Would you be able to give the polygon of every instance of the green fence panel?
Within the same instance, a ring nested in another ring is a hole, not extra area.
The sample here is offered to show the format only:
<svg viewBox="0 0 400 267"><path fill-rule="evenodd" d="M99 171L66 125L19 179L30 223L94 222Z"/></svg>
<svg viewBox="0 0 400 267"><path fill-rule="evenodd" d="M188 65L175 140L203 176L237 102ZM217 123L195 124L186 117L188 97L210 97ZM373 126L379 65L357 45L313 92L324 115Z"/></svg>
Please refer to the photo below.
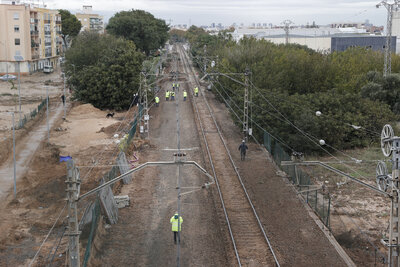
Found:
<svg viewBox="0 0 400 267"><path fill-rule="evenodd" d="M90 258L90 254L92 246L94 235L95 235L99 220L100 216L100 203L98 197L95 201L95 206L92 212L93 214L92 219L92 223L85 252L82 265L84 267L86 267Z"/></svg>
<svg viewBox="0 0 400 267"><path fill-rule="evenodd" d="M264 131L263 139L265 148L269 151L273 158L276 164L287 174L290 181L303 187L301 188L307 192L302 194L307 202L310 206L320 217L322 221L325 225L329 227L330 201L330 196L319 193L317 190L308 191L311 184L312 186L311 177L307 173L303 171L299 168L296 169L295 165L289 166L281 166L281 161L291 161L291 156L283 149L281 145L274 140L271 135Z"/></svg>

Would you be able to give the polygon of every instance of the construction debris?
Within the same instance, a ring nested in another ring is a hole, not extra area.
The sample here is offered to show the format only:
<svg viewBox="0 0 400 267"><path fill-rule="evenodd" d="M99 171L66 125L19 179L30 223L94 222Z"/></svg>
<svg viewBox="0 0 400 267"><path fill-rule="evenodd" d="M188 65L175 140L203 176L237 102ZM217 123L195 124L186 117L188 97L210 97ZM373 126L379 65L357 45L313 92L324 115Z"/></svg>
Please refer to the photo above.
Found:
<svg viewBox="0 0 400 267"><path fill-rule="evenodd" d="M130 205L130 199L128 195L123 195L121 196L114 196L114 201L115 199L116 204L119 209L122 208L126 207Z"/></svg>

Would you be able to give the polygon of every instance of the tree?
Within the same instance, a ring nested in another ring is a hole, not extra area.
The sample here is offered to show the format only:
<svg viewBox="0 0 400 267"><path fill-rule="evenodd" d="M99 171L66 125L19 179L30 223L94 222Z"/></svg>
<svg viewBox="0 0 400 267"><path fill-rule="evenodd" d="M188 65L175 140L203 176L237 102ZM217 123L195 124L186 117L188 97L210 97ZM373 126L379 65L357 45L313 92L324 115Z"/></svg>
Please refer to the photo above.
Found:
<svg viewBox="0 0 400 267"><path fill-rule="evenodd" d="M299 45L277 45L265 40L258 40L254 38L244 38L236 42L224 35L212 36L200 28L192 27L185 34L191 45L191 51L194 56L202 56L206 44L207 56L219 56L215 72L228 73L243 73L247 66L251 71L251 81L259 90L253 91L252 103L253 107L252 119L254 120L253 135L261 141L265 132L258 125L275 136L279 137L294 150L304 152L321 152L320 147L312 142L284 119L282 115L305 132L317 138L322 138L330 145L338 149L345 149L365 146L378 139L373 132L380 132L382 125L397 120L394 112L400 114L400 74L395 74L383 79L381 74L374 71L383 67L382 53L363 48L352 48L345 51L328 54L320 53ZM213 91L218 99L223 102L227 101L237 115L243 117L243 100L244 90L242 85L220 75L214 83ZM393 54L393 72L400 71L400 57ZM366 131L354 129L351 125L362 126ZM319 117L314 115L318 109L325 116ZM241 126L241 122L234 116L235 123ZM201 60L194 58L194 61L201 65ZM243 81L243 77L235 76L236 79Z"/></svg>
<svg viewBox="0 0 400 267"><path fill-rule="evenodd" d="M142 68L142 63L144 58L143 54L137 51L135 44L131 41L109 35L100 35L96 33L85 32L77 36L71 47L66 54L66 67L69 83L73 86L74 90L73 94L75 99L93 104L96 108L105 109L121 110L129 108L133 94L138 92L139 84L139 75Z"/></svg>
<svg viewBox="0 0 400 267"><path fill-rule="evenodd" d="M164 20L157 19L151 14L142 10L132 10L128 11L122 11L116 14L110 19L106 29L110 34L130 40L136 44L137 48L143 51L148 55L149 55L151 51L160 48L167 41L169 28L166 24Z"/></svg>
<svg viewBox="0 0 400 267"><path fill-rule="evenodd" d="M62 9L58 10L61 16L62 30L62 36L66 49L69 45L72 37L76 37L79 33L82 27L82 25L75 15L71 14L68 10L67 10Z"/></svg>

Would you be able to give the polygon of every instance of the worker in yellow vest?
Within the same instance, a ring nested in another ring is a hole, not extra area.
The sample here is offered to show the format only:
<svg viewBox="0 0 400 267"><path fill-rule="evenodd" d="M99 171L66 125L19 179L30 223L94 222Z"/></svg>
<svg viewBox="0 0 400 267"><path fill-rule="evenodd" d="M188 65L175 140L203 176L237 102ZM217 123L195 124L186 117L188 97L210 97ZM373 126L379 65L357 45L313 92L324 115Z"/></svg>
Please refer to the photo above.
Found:
<svg viewBox="0 0 400 267"><path fill-rule="evenodd" d="M196 87L194 89L195 96L198 97L199 89L200 88Z"/></svg>
<svg viewBox="0 0 400 267"><path fill-rule="evenodd" d="M170 96L170 93L167 89L166 94L166 101L168 101Z"/></svg>
<svg viewBox="0 0 400 267"><path fill-rule="evenodd" d="M172 231L174 234L174 243L176 244L178 238L178 242L180 242L180 238L181 226L183 222L183 218L180 216L179 216L178 212L175 212L174 216L171 217L170 222L172 225Z"/></svg>
<svg viewBox="0 0 400 267"><path fill-rule="evenodd" d="M175 92L171 91L170 93L171 97L171 101L174 101L175 96Z"/></svg>
<svg viewBox="0 0 400 267"><path fill-rule="evenodd" d="M179 91L180 84L178 82L176 85L176 89Z"/></svg>
<svg viewBox="0 0 400 267"><path fill-rule="evenodd" d="M172 83L172 89L175 90L175 85L176 87L175 83Z"/></svg>
<svg viewBox="0 0 400 267"><path fill-rule="evenodd" d="M155 97L155 102L157 108L159 106L159 102L160 100L158 96Z"/></svg>
<svg viewBox="0 0 400 267"><path fill-rule="evenodd" d="M184 101L186 101L187 95L186 89L185 91L184 89L183 94Z"/></svg>

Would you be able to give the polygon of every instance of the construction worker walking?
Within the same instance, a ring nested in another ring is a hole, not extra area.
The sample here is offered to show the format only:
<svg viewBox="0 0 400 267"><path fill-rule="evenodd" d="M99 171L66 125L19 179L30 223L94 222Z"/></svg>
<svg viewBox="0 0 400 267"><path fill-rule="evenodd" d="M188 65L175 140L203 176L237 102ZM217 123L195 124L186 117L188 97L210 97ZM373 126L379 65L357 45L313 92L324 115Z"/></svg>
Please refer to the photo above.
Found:
<svg viewBox="0 0 400 267"><path fill-rule="evenodd" d="M245 160L246 152L246 151L248 148L245 142L245 140L242 140L242 142L239 147L240 152L241 156L241 160L243 161Z"/></svg>
<svg viewBox="0 0 400 267"><path fill-rule="evenodd" d="M174 101L175 96L175 92L171 91L170 93L171 97L171 101Z"/></svg>
<svg viewBox="0 0 400 267"><path fill-rule="evenodd" d="M157 108L159 106L159 102L160 100L158 96L155 97L155 102Z"/></svg>
<svg viewBox="0 0 400 267"><path fill-rule="evenodd" d="M194 89L194 93L196 97L198 97L199 89L200 88L196 87Z"/></svg>
<svg viewBox="0 0 400 267"><path fill-rule="evenodd" d="M185 91L184 89L183 94L184 101L186 101L187 95L186 89Z"/></svg>
<svg viewBox="0 0 400 267"><path fill-rule="evenodd" d="M178 82L176 85L176 89L179 91L180 84Z"/></svg>
<svg viewBox="0 0 400 267"><path fill-rule="evenodd" d="M170 222L172 226L172 231L174 234L174 243L176 244L178 238L178 242L180 242L180 238L181 226L183 222L183 218L180 216L179 216L178 212L175 212L174 216L171 217Z"/></svg>
<svg viewBox="0 0 400 267"><path fill-rule="evenodd" d="M172 89L175 90L175 85L176 87L175 83L172 83Z"/></svg>
<svg viewBox="0 0 400 267"><path fill-rule="evenodd" d="M170 93L167 89L166 94L166 101L168 101L170 96Z"/></svg>

